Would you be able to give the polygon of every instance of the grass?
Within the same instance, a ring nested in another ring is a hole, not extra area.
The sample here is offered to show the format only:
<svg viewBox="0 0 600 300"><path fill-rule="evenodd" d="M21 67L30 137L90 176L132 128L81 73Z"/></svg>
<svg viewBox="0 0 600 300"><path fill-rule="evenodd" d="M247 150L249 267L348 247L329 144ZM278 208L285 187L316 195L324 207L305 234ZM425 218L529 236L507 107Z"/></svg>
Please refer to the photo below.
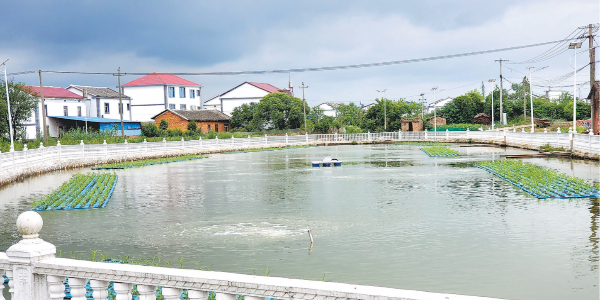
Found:
<svg viewBox="0 0 600 300"><path fill-rule="evenodd" d="M516 160L505 159L501 160L480 162L475 165L513 184L534 196L541 199L554 198L600 198L600 185L589 183L582 179L564 174L559 171Z"/></svg>
<svg viewBox="0 0 600 300"><path fill-rule="evenodd" d="M442 146L430 146L432 147L421 148L421 150L431 157L443 157L460 156L460 154L458 151L450 149L450 148Z"/></svg>
<svg viewBox="0 0 600 300"><path fill-rule="evenodd" d="M192 155L187 155L171 157L151 159L147 159L132 161L127 161L105 164L98 165L92 168L93 170L112 169L122 169L138 167L175 162L199 159L208 157L205 155L198 155L194 154Z"/></svg>
<svg viewBox="0 0 600 300"><path fill-rule="evenodd" d="M564 151L564 149L561 145L561 147L553 147L548 144L545 145L540 147L540 151L548 152L557 151Z"/></svg>
<svg viewBox="0 0 600 300"><path fill-rule="evenodd" d="M33 210L41 211L42 210L63 210L72 209L95 208L101 208L105 207L117 182L117 175L113 173L95 173L91 172L86 174L76 174L72 176L70 180L64 183L57 189L51 193L33 202Z"/></svg>

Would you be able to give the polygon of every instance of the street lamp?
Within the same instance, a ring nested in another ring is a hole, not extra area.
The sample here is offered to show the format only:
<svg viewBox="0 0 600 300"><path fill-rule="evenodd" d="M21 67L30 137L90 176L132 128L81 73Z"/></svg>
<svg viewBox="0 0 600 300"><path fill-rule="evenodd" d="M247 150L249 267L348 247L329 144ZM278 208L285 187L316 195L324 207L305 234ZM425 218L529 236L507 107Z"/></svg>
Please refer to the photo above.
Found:
<svg viewBox="0 0 600 300"><path fill-rule="evenodd" d="M6 89L7 104L8 118L9 124L10 144L10 150L8 151L13 152L14 150L14 143L13 130L11 112L9 96L9 91L7 78L6 63L8 60L7 58L1 65L5 66L4 67L4 74Z"/></svg>
<svg viewBox="0 0 600 300"><path fill-rule="evenodd" d="M492 83L491 94L492 95L491 102L492 121L492 130L494 130L494 106L493 99L494 91L494 87L496 79L489 79L488 82Z"/></svg>
<svg viewBox="0 0 600 300"><path fill-rule="evenodd" d="M548 67L549 66L546 66L533 72L530 70L536 67L532 66L528 66L527 69L529 69L529 74L530 94L530 101L531 109L530 107L531 115L531 132L534 132L534 128L533 109L532 90L533 85L532 82L532 76L531 74L535 72L540 71Z"/></svg>
<svg viewBox="0 0 600 300"><path fill-rule="evenodd" d="M387 126L386 109L386 104L387 100L386 93L387 89L385 89L381 91L379 90L376 91L384 93L384 132L387 131Z"/></svg>
<svg viewBox="0 0 600 300"><path fill-rule="evenodd" d="M574 58L574 84L573 105L573 132L577 133L576 132L576 99L577 101L576 94L576 75L577 71L576 66L576 58L577 56L576 49L581 48L582 42L577 42L579 43L570 43L569 48L570 49L574 49L575 53L573 54Z"/></svg>
<svg viewBox="0 0 600 300"><path fill-rule="evenodd" d="M434 95L433 101L434 117L434 136L438 137L437 136L437 123L436 106L436 99L435 97L436 91L438 88L439 87L434 87L430 90L432 90Z"/></svg>

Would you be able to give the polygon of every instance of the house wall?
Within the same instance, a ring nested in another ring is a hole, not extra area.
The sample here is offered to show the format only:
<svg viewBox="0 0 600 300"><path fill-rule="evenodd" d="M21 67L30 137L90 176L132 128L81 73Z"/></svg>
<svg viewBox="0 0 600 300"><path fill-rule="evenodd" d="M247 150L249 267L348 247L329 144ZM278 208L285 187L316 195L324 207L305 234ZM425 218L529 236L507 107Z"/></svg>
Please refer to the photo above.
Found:
<svg viewBox="0 0 600 300"><path fill-rule="evenodd" d="M108 98L96 97L88 94L84 101L86 106L87 116L92 117L120 119L120 115L118 109L119 98ZM126 98L122 98L122 101L124 109L123 116L123 120L132 120L133 113L128 110L127 104L130 104L130 110L131 108L131 99ZM75 87L66 89L72 92L81 96L83 96L83 92ZM109 114L105 113L104 106L105 103L109 103Z"/></svg>
<svg viewBox="0 0 600 300"><path fill-rule="evenodd" d="M45 98L45 104L47 107L47 116L64 116L63 107L67 105L68 111L68 116L78 116L77 107L81 107L82 116L85 116L85 101L76 99L67 99ZM25 123L25 129L26 139L32 140L37 138L37 130L38 126L41 135L43 132L42 108L41 99L38 99L37 109L32 112L29 118ZM46 118L47 127L50 123L49 118ZM38 123L36 123L36 113L37 115ZM56 136L50 132L48 133L52 136Z"/></svg>
<svg viewBox="0 0 600 300"><path fill-rule="evenodd" d="M334 108L327 104L323 103L324 104L319 105L319 109L323 110L324 115L333 117L337 117L337 112Z"/></svg>
<svg viewBox="0 0 600 300"><path fill-rule="evenodd" d="M212 109L216 109L230 116L235 108L240 106L244 104L257 103L265 96L269 94L267 91L261 89L249 84L250 83L245 83L240 86L224 94L219 97L213 99L204 104L204 108Z"/></svg>
<svg viewBox="0 0 600 300"><path fill-rule="evenodd" d="M159 86L154 85L152 86L123 86L123 94L124 94L131 98L132 110L132 119L143 122L152 121L152 117L161 112L171 104L175 105L175 109L180 109L181 104L186 104L186 110L191 110L192 105L198 108L200 107L201 99L197 94L194 98L190 98L190 90L196 90L195 95L200 90L200 86L179 86L175 85ZM169 97L168 92L168 87L175 87L175 97ZM185 98L181 98L179 92L179 87L184 87L186 90ZM167 102L165 107L165 97Z"/></svg>
<svg viewBox="0 0 600 300"><path fill-rule="evenodd" d="M183 131L187 131L188 121L175 114L168 111L163 114L154 120L157 127L159 126L162 119L166 119L169 124L168 129L174 129L178 128ZM207 134L209 131L209 125L211 130L215 131L216 125L218 125L218 132L226 132L225 127L229 128L229 121L210 121L208 122L197 122L197 129L202 129L202 133Z"/></svg>
<svg viewBox="0 0 600 300"><path fill-rule="evenodd" d="M412 124L412 131L423 131L423 122L421 121L417 121L413 122L403 122L401 123L401 127L402 131L409 131L410 127L409 123L410 124Z"/></svg>
<svg viewBox="0 0 600 300"><path fill-rule="evenodd" d="M259 103L262 98L263 97L249 98L251 97L241 98L229 98L221 97L222 108L222 112L230 116L232 115L233 110L237 107L244 105L242 104ZM265 91L265 95L268 94Z"/></svg>

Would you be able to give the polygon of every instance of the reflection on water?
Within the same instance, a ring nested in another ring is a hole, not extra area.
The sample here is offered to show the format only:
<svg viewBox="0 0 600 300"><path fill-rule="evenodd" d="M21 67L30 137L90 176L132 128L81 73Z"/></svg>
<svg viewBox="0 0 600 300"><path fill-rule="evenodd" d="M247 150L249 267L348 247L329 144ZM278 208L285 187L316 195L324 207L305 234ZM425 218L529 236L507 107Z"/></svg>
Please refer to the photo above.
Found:
<svg viewBox="0 0 600 300"><path fill-rule="evenodd" d="M325 275L327 280L399 288L515 299L598 299L598 203L588 199L559 199L539 200L486 172L472 166L473 162L498 158L505 153L528 153L523 149L451 146L464 156L453 158L430 158L415 145L366 145L325 147L231 154L218 154L206 159L118 171L119 182L106 209L42 212L44 227L40 235L67 253L84 254L95 248L110 256L160 257L177 265L180 259L189 268L213 265L210 269L261 275L267 267L273 276L320 279ZM67 180L77 170L42 175L0 189L0 252L19 240L14 223L19 213L29 208L34 198L49 192ZM598 180L598 162L533 158L525 160L589 180ZM341 168L311 168L310 161L328 154L345 162ZM311 252L307 229L312 231L315 241Z"/></svg>

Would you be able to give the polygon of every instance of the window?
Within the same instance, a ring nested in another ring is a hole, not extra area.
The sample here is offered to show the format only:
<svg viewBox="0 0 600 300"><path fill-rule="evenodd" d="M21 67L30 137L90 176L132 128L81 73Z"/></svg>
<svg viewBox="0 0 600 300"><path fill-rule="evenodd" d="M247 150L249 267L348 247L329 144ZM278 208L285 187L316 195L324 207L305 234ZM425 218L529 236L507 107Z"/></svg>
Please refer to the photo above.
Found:
<svg viewBox="0 0 600 300"><path fill-rule="evenodd" d="M68 116L68 106L63 106L63 112L64 116Z"/></svg>
<svg viewBox="0 0 600 300"><path fill-rule="evenodd" d="M190 98L195 98L195 90L190 90Z"/></svg>
<svg viewBox="0 0 600 300"><path fill-rule="evenodd" d="M127 111L130 111L130 104L127 104Z"/></svg>
<svg viewBox="0 0 600 300"><path fill-rule="evenodd" d="M218 132L218 124L215 124L215 132Z"/></svg>
<svg viewBox="0 0 600 300"><path fill-rule="evenodd" d="M224 125L224 131L227 132L228 132L228 125Z"/></svg>
<svg viewBox="0 0 600 300"><path fill-rule="evenodd" d="M210 131L211 129L210 123L208 126L207 124L207 130Z"/></svg>
<svg viewBox="0 0 600 300"><path fill-rule="evenodd" d="M81 106L78 106L77 109L77 114L79 117L82 116L82 111Z"/></svg>
<svg viewBox="0 0 600 300"><path fill-rule="evenodd" d="M185 93L186 95L185 91L185 87L180 87L179 90L180 94L180 98L184 98L186 97Z"/></svg>
<svg viewBox="0 0 600 300"><path fill-rule="evenodd" d="M168 87L168 94L170 98L174 98L175 96L175 88L173 87Z"/></svg>
<svg viewBox="0 0 600 300"><path fill-rule="evenodd" d="M174 104L169 104L169 109L176 109L176 105Z"/></svg>
<svg viewBox="0 0 600 300"><path fill-rule="evenodd" d="M45 115L46 116L48 116L48 110L47 105L44 105Z"/></svg>
<svg viewBox="0 0 600 300"><path fill-rule="evenodd" d="M180 104L180 110L186 110L186 104Z"/></svg>
<svg viewBox="0 0 600 300"><path fill-rule="evenodd" d="M109 103L104 103L104 113L106 114L110 114L110 110Z"/></svg>

